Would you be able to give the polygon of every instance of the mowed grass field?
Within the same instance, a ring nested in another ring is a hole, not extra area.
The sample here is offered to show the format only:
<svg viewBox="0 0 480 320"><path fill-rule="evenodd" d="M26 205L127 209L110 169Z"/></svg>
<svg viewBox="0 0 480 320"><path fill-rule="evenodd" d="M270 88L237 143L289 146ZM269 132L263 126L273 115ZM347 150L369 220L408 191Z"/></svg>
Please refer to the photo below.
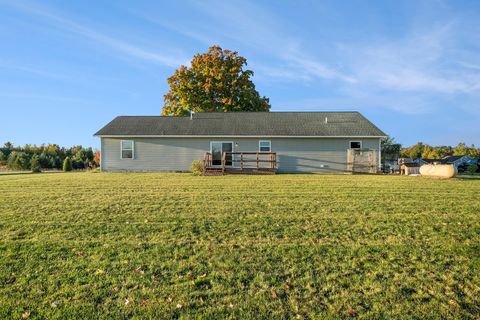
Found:
<svg viewBox="0 0 480 320"><path fill-rule="evenodd" d="M480 178L439 180L416 177L352 175L296 175L195 177L188 174L118 173L60 173L28 175L0 175L0 318L98 319L115 318L205 318L209 319L292 318L441 318L478 319L480 314Z"/></svg>

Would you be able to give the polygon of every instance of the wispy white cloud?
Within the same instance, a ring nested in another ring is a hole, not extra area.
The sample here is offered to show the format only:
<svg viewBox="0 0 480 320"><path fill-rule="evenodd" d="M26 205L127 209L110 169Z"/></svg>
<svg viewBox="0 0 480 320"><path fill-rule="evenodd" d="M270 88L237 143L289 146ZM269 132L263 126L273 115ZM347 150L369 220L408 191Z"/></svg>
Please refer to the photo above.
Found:
<svg viewBox="0 0 480 320"><path fill-rule="evenodd" d="M205 30L205 26L202 24L188 25L188 23L183 21L181 17L161 18L158 17L149 12L145 12L139 9L135 8L123 9L132 15L145 20L153 24L158 25L163 28L204 44L209 45L216 44L221 40L220 37L216 36L207 30Z"/></svg>
<svg viewBox="0 0 480 320"><path fill-rule="evenodd" d="M56 101L74 103L78 103L91 104L91 101L83 98L67 96L57 95L39 94L32 92L14 92L8 91L10 92L0 92L0 98L14 99L16 100L26 100L37 101L41 100L52 101ZM53 108L57 106L52 106Z"/></svg>
<svg viewBox="0 0 480 320"><path fill-rule="evenodd" d="M469 62L460 61L456 62L462 67L470 69L479 70L480 70L480 65L476 65Z"/></svg>
<svg viewBox="0 0 480 320"><path fill-rule="evenodd" d="M5 69L18 71L30 74L38 75L39 76L51 78L64 79L66 78L65 74L57 73L29 66L15 64L11 62L0 61L0 69Z"/></svg>
<svg viewBox="0 0 480 320"><path fill-rule="evenodd" d="M313 111L320 110L337 110L341 111L350 110L360 110L385 109L394 111L396 113L401 113L407 115L416 116L424 114L434 106L434 101L430 101L421 95L411 95L407 96L396 94L383 95L378 93L376 94L362 90L352 90L347 94L334 97L327 97L304 99L300 99L288 101L280 101L274 106L274 110L281 111L297 110L300 106L304 110L309 110Z"/></svg>
<svg viewBox="0 0 480 320"><path fill-rule="evenodd" d="M195 25L188 19L183 20L177 16L174 21L166 17L159 18L148 12L142 12L136 9L130 10L131 13L150 21L184 36L208 45L228 41L248 47L271 59L275 59L275 63L264 64L257 69L257 76L264 77L277 78L283 81L287 79L305 81L311 81L315 79L326 79L350 82L356 82L353 77L341 70L335 69L319 59L308 55L301 46L297 38L284 31L283 23L277 18L258 4L246 1L239 2L229 1L194 1L193 6L207 18L210 23L202 25Z"/></svg>
<svg viewBox="0 0 480 320"><path fill-rule="evenodd" d="M430 95L477 95L480 88L479 62L470 55L452 53L458 33L458 21L454 19L432 27L424 24L399 37L380 40L373 38L367 42L341 43L331 44L328 59L323 52L307 50L300 35L291 31L284 21L257 3L245 1L240 3L231 1L194 1L193 8L203 19L191 21L187 15L173 17L135 8L129 9L130 13L203 44L232 43L256 53L255 60L249 61L254 68L256 78L264 81L301 82L310 85L320 80L333 83L338 93L346 96L335 103L371 105L409 113L427 112L435 107ZM62 14L58 14L51 8L15 5L15 7L33 15L41 17L61 27L112 49L116 52L152 63L173 67L188 63L188 58L154 51L108 35L74 21ZM339 63L332 64L332 56L336 57ZM209 21L200 26L198 21Z"/></svg>
<svg viewBox="0 0 480 320"><path fill-rule="evenodd" d="M186 58L171 54L167 54L145 48L120 39L115 38L89 27L74 21L63 14L55 12L55 10L46 6L41 6L36 4L28 3L12 2L3 4L27 14L40 18L62 30L66 30L91 40L96 43L114 50L118 53L148 62L170 67L177 67L188 62Z"/></svg>
<svg viewBox="0 0 480 320"><path fill-rule="evenodd" d="M288 65L268 66L262 63L253 63L251 65L253 70L255 71L254 76L256 80L260 80L264 82L273 82L281 80L283 82L288 82L303 81L301 82L311 81L311 77L304 73L300 74L297 70L293 69Z"/></svg>
<svg viewBox="0 0 480 320"><path fill-rule="evenodd" d="M310 78L318 77L325 79L341 80L348 83L354 83L358 81L354 76L328 66L320 61L307 57L297 52L290 52L283 57L292 64L290 65L300 67L302 71L299 75L306 76L310 76Z"/></svg>
<svg viewBox="0 0 480 320"><path fill-rule="evenodd" d="M449 94L464 93L468 94L477 91L480 78L477 73L467 69L475 68L476 64L464 61L464 68L449 67L452 56L451 47L455 46L455 37L458 37L457 22L453 19L441 25L427 27L423 30L413 30L402 39L393 39L386 42L343 44L344 49L350 54L342 55L340 51L337 59L342 59L343 69L334 68L313 53L309 52L302 47L300 39L289 34L282 26L282 22L258 5L250 3L240 6L233 2L216 2L215 7L220 6L219 10L210 10L211 3L201 2L198 6L219 23L226 37L268 53L284 62L282 67L268 66L269 76L298 80L313 80L317 78L332 80L338 80L346 85L374 86L395 91L430 92ZM332 45L329 50L339 50ZM230 12L226 16L223 12Z"/></svg>
<svg viewBox="0 0 480 320"><path fill-rule="evenodd" d="M387 37L366 36L349 43L331 42L326 53L317 48L305 45L304 38L286 21L256 2L246 1L213 1L193 1L194 10L208 23L200 25L183 18L156 17L153 12L141 12L141 16L184 36L207 45L219 42L238 45L255 53L255 60L250 62L257 80L264 82L301 83L310 87L319 82L332 89L336 98L295 101L291 106L295 109L301 104L302 108L332 108L336 106L387 109L406 114L423 114L436 109L441 99L480 95L480 80L478 55L470 52L459 52L459 41L473 41L475 36L474 28L463 26L464 21L454 15L445 15L444 20L434 21L424 20L405 29L403 33ZM279 102L278 108L288 107L284 102Z"/></svg>
<svg viewBox="0 0 480 320"><path fill-rule="evenodd" d="M382 88L399 91L426 92L448 94L464 93L466 94L473 93L480 80L478 72L463 68L451 63L452 56L447 54L452 41L455 25L453 21L427 32L418 33L401 40L392 40L386 43L371 44L354 48L355 55L348 58L351 62L351 67L360 84L367 85L374 85Z"/></svg>
<svg viewBox="0 0 480 320"><path fill-rule="evenodd" d="M292 36L286 29L283 22L272 14L260 6L250 2L242 2L240 6L239 3L223 1L218 1L214 3L215 7L220 6L219 10L210 10L212 3L201 2L198 7L214 19L221 23L223 27L218 29L224 31L225 38L230 38L239 43L243 43L253 48L261 51L283 62L285 66L281 68L276 72L271 73L272 77L276 74L281 76L287 72L291 75L297 74L296 80L303 80L307 79L311 80L318 78L351 82L355 82L355 79L350 75L329 65L320 59L308 54L301 44L301 40L296 36ZM270 66L270 70L274 70L275 66ZM226 16L224 12L230 12Z"/></svg>
<svg viewBox="0 0 480 320"><path fill-rule="evenodd" d="M281 103L278 107L282 109L288 109L299 105L313 110L318 109L328 109L351 106L365 108L375 108L388 109L408 115L416 115L430 113L435 110L439 110L440 105L451 105L450 112L457 111L474 115L478 109L480 92L480 75L478 71L478 59L468 53L451 49L460 47L456 43L459 32L455 21L450 21L432 28L427 31L417 30L401 39L392 39L388 41L371 42L367 44L341 45L337 56L351 73L355 81L340 83L339 89L334 98L317 98Z"/></svg>

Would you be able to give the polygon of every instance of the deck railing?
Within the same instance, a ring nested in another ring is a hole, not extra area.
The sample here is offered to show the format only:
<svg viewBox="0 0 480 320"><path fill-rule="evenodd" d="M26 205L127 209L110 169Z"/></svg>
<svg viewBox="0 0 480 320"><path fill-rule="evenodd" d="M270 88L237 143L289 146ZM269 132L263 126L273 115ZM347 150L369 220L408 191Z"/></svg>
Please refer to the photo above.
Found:
<svg viewBox="0 0 480 320"><path fill-rule="evenodd" d="M212 153L208 152L205 153L204 162L204 167L205 169L209 168L213 166L213 160Z"/></svg>
<svg viewBox="0 0 480 320"><path fill-rule="evenodd" d="M223 152L221 158L220 165L213 165L213 158L212 153L208 152L205 155L204 161L205 169L219 170L220 168L223 173L227 170L231 172L235 171L236 172L250 171L254 170L259 171L270 171L275 172L277 168L277 156L275 152Z"/></svg>

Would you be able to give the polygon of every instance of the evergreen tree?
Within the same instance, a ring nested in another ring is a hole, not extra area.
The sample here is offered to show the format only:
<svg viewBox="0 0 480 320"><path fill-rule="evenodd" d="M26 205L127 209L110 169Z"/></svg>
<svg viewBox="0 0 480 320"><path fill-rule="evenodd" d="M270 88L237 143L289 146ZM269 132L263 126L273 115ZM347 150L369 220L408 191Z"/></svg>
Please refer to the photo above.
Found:
<svg viewBox="0 0 480 320"><path fill-rule="evenodd" d="M41 172L41 167L38 155L33 155L32 159L31 160L31 170L33 173L37 173Z"/></svg>
<svg viewBox="0 0 480 320"><path fill-rule="evenodd" d="M72 161L70 158L70 157L67 156L64 160L63 163L63 171L66 172L72 171L73 168Z"/></svg>

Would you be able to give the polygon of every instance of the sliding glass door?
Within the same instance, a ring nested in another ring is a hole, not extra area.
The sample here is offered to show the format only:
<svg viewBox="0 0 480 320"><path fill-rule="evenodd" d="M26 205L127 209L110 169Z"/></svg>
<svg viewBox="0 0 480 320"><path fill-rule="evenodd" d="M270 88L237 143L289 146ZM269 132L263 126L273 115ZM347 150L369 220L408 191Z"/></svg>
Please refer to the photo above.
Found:
<svg viewBox="0 0 480 320"><path fill-rule="evenodd" d="M213 165L218 165L218 166L222 164L222 156L224 152L233 152L233 142L211 142L212 164ZM233 156L229 155L226 157L226 161L225 165L228 166L232 166L232 157Z"/></svg>

